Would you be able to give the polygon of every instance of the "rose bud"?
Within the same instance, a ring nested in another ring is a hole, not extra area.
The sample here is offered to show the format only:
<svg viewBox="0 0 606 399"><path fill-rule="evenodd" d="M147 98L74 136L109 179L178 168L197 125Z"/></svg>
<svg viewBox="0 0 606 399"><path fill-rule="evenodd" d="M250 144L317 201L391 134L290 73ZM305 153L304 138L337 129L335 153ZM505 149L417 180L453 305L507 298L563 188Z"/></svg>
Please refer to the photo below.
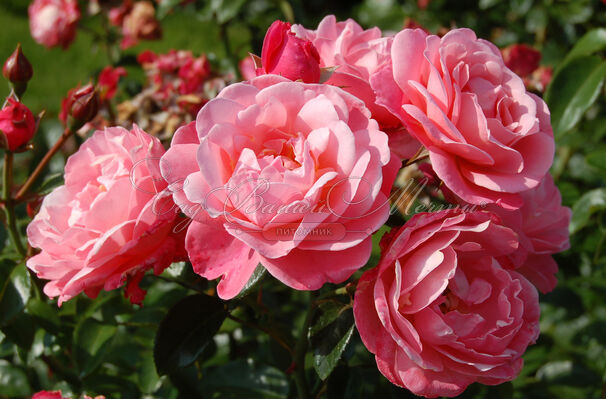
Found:
<svg viewBox="0 0 606 399"><path fill-rule="evenodd" d="M32 65L22 52L21 44L19 43L14 51L5 62L3 69L3 76L11 82L13 83L22 82L28 82L32 78L33 74Z"/></svg>
<svg viewBox="0 0 606 399"><path fill-rule="evenodd" d="M3 134L4 138L2 146L10 151L14 151L29 141L34 136L36 123L33 114L26 106L12 98L8 98L9 104L0 111L0 130Z"/></svg>
<svg viewBox="0 0 606 399"><path fill-rule="evenodd" d="M18 97L21 97L27 86L27 82L32 78L33 74L32 65L22 52L20 43L18 44L16 49L6 61L3 67L3 76L10 81L13 88Z"/></svg>
<svg viewBox="0 0 606 399"><path fill-rule="evenodd" d="M502 54L506 66L519 76L524 77L530 74L539 67L539 63L541 59L541 53L537 50L525 44L514 44L502 50Z"/></svg>
<svg viewBox="0 0 606 399"><path fill-rule="evenodd" d="M99 108L99 99L98 94L93 85L90 83L83 87L77 87L72 89L68 92L67 97L62 100L62 107L59 118L64 125L68 127L68 117L72 115L71 129L76 130L95 117Z"/></svg>
<svg viewBox="0 0 606 399"><path fill-rule="evenodd" d="M71 114L74 119L80 122L85 123L93 119L97 114L99 107L99 100L97 92L92 84L88 84L74 93L73 96L73 103L71 109Z"/></svg>
<svg viewBox="0 0 606 399"><path fill-rule="evenodd" d="M269 28L264 39L262 51L262 68L256 72L258 75L267 74L275 74L280 75L291 80L301 80L306 83L315 83L319 82L321 74L319 53L311 41L297 37L295 33L291 31L291 27L290 23L277 20Z"/></svg>

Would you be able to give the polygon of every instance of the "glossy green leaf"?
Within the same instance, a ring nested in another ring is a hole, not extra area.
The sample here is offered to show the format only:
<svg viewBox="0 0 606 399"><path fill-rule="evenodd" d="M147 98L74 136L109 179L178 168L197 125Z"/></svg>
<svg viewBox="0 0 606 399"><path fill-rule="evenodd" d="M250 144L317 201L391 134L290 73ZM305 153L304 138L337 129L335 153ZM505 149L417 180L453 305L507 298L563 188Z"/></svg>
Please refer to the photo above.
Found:
<svg viewBox="0 0 606 399"><path fill-rule="evenodd" d="M583 56L572 60L554 77L545 94L545 99L550 108L552 124L556 135L560 135L569 131L578 123L585 112L596 100L601 90L606 73L606 62L596 56Z"/></svg>
<svg viewBox="0 0 606 399"><path fill-rule="evenodd" d="M606 188L598 188L585 193L575 204L572 209L573 214L569 228L570 233L573 234L586 226L590 219L591 215L598 211L606 208Z"/></svg>
<svg viewBox="0 0 606 399"><path fill-rule="evenodd" d="M206 376L203 380L202 384L206 392L212 392L211 398L232 399L240 398L255 399L287 399L289 391L289 381L285 374L278 369L265 365L257 364L251 359L245 360L241 359L213 369Z"/></svg>
<svg viewBox="0 0 606 399"><path fill-rule="evenodd" d="M587 55L591 55L606 48L606 29L602 28L597 28L586 33L582 38L577 41L571 51L567 54L565 60L561 63L563 65L575 58Z"/></svg>
<svg viewBox="0 0 606 399"><path fill-rule="evenodd" d="M223 301L215 297L200 294L186 297L172 307L160 324L156 336L154 347L154 361L159 375L167 374L193 363L212 339L221 326L227 315Z"/></svg>
<svg viewBox="0 0 606 399"><path fill-rule="evenodd" d="M27 305L27 312L36 320L37 324L46 330L53 333L59 331L60 320L57 314L58 310L56 306L54 307L42 300L37 298L31 298Z"/></svg>
<svg viewBox="0 0 606 399"><path fill-rule="evenodd" d="M265 267L259 264L256 268L251 276L248 281L237 296L236 295L235 299L240 299L255 291L259 284L263 279L266 275L266 271Z"/></svg>
<svg viewBox="0 0 606 399"><path fill-rule="evenodd" d="M24 397L32 394L32 391L28 381L27 376L24 371L20 368L10 364L7 360L0 360L0 396L11 397Z"/></svg>
<svg viewBox="0 0 606 399"><path fill-rule="evenodd" d="M76 327L74 334L74 342L75 358L78 368L80 376L84 376L88 375L98 367L106 354L106 349L109 345L117 330L116 326L104 324L95 319L87 318L81 321Z"/></svg>
<svg viewBox="0 0 606 399"><path fill-rule="evenodd" d="M334 301L323 304L318 311L320 315L310 329L310 346L313 351L314 359L314 368L322 380L326 379L337 365L353 333L354 325L353 311L351 305Z"/></svg>
<svg viewBox="0 0 606 399"><path fill-rule="evenodd" d="M152 394L157 390L160 379L157 373L154 364L153 351L149 350L151 351L146 351L141 354L141 359L137 368L137 378L142 391L145 393Z"/></svg>
<svg viewBox="0 0 606 399"><path fill-rule="evenodd" d="M0 327L9 324L15 316L21 312L25 307L31 295L31 282L29 274L25 265L21 264L14 267L0 288ZM10 267L9 263L5 262L2 267Z"/></svg>

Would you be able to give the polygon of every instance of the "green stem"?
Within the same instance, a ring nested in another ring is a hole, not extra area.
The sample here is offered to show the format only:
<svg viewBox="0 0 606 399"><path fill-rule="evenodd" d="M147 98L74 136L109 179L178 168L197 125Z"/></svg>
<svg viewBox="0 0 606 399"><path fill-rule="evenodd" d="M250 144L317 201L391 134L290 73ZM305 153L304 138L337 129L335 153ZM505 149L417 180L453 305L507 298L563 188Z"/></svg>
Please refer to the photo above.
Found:
<svg viewBox="0 0 606 399"><path fill-rule="evenodd" d="M26 253L25 247L23 245L17 229L15 211L11 191L13 176L13 153L9 151L6 151L4 161L2 197L5 203L6 222L9 235L18 253L23 257L25 257Z"/></svg>
<svg viewBox="0 0 606 399"><path fill-rule="evenodd" d="M298 393L298 399L311 399L311 394L309 390L305 373L305 358L308 346L308 331L312 321L315 311L315 297L312 292L311 302L307 313L295 347L294 360L295 369L294 374L295 381Z"/></svg>

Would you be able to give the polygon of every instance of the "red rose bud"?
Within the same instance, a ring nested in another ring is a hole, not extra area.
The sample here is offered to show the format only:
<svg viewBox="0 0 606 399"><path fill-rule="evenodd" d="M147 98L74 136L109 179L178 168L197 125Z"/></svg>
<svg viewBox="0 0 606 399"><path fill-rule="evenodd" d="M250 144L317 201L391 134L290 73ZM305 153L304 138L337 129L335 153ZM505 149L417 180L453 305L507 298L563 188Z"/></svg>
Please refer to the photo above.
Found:
<svg viewBox="0 0 606 399"><path fill-rule="evenodd" d="M15 51L12 54L6 61L2 70L4 77L10 81L13 88L19 98L24 93L27 86L27 82L32 78L33 74L32 65L22 52L20 43L18 44Z"/></svg>
<svg viewBox="0 0 606 399"><path fill-rule="evenodd" d="M71 114L74 119L75 120L83 124L90 121L97 115L99 107L99 98L97 92L92 84L88 84L75 92L73 95L73 102L71 108Z"/></svg>
<svg viewBox="0 0 606 399"><path fill-rule="evenodd" d="M541 59L541 53L537 50L525 44L514 44L502 50L503 57L505 62L505 65L518 75L524 77L529 75L539 67L539 63Z"/></svg>
<svg viewBox="0 0 606 399"><path fill-rule="evenodd" d="M306 83L315 83L319 82L321 74L320 65L320 57L317 50L311 42L311 41L299 38L292 32L290 23L284 22L277 20L269 28L264 39L262 51L262 70L257 72L272 74L277 74L292 80L301 80Z"/></svg>
<svg viewBox="0 0 606 399"><path fill-rule="evenodd" d="M7 106L0 111L0 130L3 134L4 138L2 145L10 151L14 151L28 142L34 136L36 124L33 114L26 106L10 97L9 102Z"/></svg>
<svg viewBox="0 0 606 399"><path fill-rule="evenodd" d="M28 82L32 78L33 74L32 65L22 52L21 45L18 44L15 51L12 54L6 61L3 67L3 74L6 79L13 83L20 82Z"/></svg>

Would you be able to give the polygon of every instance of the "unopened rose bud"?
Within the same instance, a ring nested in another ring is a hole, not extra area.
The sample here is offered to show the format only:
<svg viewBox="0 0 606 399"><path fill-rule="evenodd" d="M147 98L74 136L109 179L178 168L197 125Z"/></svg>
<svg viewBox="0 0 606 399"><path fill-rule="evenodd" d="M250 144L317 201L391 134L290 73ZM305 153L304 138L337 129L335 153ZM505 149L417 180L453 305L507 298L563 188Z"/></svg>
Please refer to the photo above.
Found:
<svg viewBox="0 0 606 399"><path fill-rule="evenodd" d="M20 43L18 44L15 51L8 58L4 64L2 72L5 78L10 81L18 97L21 97L26 88L28 81L32 78L33 74L32 65L22 52Z"/></svg>
<svg viewBox="0 0 606 399"><path fill-rule="evenodd" d="M31 111L23 104L9 97L7 106L0 111L0 130L3 134L2 146L13 152L28 142L34 135L36 126L35 119Z"/></svg>
<svg viewBox="0 0 606 399"><path fill-rule="evenodd" d="M27 82L32 78L33 74L32 65L22 52L21 46L19 43L15 50L6 61L3 67L3 74L5 78L14 83L17 82Z"/></svg>
<svg viewBox="0 0 606 399"><path fill-rule="evenodd" d="M75 92L73 95L73 102L71 108L71 116L77 121L83 124L90 121L97 115L99 107L99 98L97 92L92 84L88 84Z"/></svg>
<svg viewBox="0 0 606 399"><path fill-rule="evenodd" d="M298 37L292 32L290 23L277 20L273 23L268 30L264 39L262 51L262 67L258 74L268 73L269 74L277 74L292 80L301 80L306 83L315 83L319 82L321 74L320 65L320 57L312 42Z"/></svg>

